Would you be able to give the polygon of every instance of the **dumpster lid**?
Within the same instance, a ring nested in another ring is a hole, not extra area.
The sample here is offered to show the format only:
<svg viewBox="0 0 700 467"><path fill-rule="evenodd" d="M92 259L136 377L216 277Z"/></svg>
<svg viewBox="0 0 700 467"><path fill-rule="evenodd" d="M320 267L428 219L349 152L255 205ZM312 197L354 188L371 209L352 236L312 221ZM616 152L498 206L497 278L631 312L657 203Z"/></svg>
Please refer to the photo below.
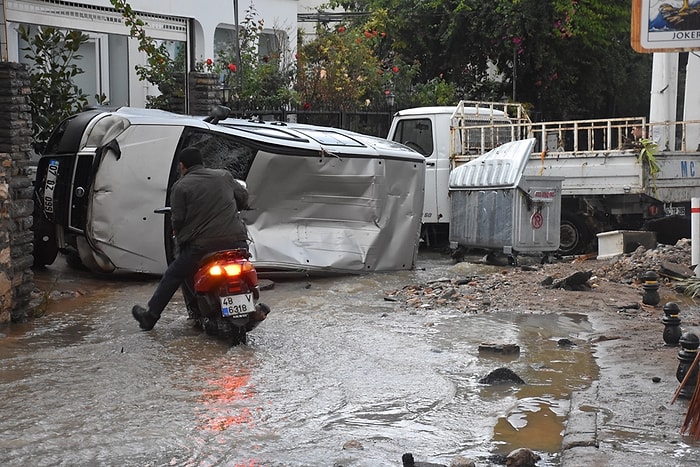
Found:
<svg viewBox="0 0 700 467"><path fill-rule="evenodd" d="M449 189L456 189L483 188L488 187L514 188L518 186L529 157L536 141L533 137L504 144L452 170L449 179Z"/></svg>

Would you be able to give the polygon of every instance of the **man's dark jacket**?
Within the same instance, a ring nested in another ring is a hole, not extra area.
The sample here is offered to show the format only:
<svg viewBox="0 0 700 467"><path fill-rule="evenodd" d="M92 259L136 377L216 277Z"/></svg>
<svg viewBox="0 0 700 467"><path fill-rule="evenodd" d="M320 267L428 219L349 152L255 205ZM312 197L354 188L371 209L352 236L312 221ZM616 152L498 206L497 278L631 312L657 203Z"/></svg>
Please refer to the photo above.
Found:
<svg viewBox="0 0 700 467"><path fill-rule="evenodd" d="M223 240L247 240L247 228L238 215L239 209L246 209L248 205L248 192L227 170L206 168L202 165L194 165L187 170L184 176L172 185L170 200L173 230L180 248L191 245L205 246Z"/></svg>

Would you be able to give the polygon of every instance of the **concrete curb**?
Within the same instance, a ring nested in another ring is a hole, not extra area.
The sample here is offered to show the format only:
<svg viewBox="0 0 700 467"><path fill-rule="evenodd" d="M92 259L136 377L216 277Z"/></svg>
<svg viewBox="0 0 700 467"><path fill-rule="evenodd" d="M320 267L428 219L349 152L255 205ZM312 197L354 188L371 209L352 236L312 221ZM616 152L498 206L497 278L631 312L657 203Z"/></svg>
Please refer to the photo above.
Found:
<svg viewBox="0 0 700 467"><path fill-rule="evenodd" d="M561 466L580 466L582 460L586 459L586 465L598 456L598 412L596 404L599 388L599 382L595 381L588 389L571 393L571 405L563 435L561 451Z"/></svg>

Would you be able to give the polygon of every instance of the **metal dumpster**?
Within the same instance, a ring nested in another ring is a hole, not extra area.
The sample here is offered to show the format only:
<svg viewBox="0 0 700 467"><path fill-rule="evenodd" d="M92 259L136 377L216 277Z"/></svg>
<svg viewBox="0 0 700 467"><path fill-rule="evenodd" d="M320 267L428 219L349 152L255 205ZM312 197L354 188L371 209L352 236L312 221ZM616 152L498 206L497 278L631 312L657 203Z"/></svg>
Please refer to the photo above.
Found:
<svg viewBox="0 0 700 467"><path fill-rule="evenodd" d="M449 182L451 217L449 239L453 246L494 250L510 256L512 265L516 262L517 254L532 254L553 252L559 249L561 205L561 189L563 177L551 177L524 176L523 172L536 140L534 138L505 144L451 171Z"/></svg>

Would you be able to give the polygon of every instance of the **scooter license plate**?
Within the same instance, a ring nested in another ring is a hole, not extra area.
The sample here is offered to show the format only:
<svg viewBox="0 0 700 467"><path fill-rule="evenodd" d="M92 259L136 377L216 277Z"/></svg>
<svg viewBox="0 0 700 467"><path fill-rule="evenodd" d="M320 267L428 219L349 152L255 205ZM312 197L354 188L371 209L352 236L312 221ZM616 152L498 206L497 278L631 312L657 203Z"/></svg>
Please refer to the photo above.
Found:
<svg viewBox="0 0 700 467"><path fill-rule="evenodd" d="M234 318L246 316L247 315L255 310L252 294L237 294L239 295L224 296L220 297L221 307L223 317L230 317Z"/></svg>

